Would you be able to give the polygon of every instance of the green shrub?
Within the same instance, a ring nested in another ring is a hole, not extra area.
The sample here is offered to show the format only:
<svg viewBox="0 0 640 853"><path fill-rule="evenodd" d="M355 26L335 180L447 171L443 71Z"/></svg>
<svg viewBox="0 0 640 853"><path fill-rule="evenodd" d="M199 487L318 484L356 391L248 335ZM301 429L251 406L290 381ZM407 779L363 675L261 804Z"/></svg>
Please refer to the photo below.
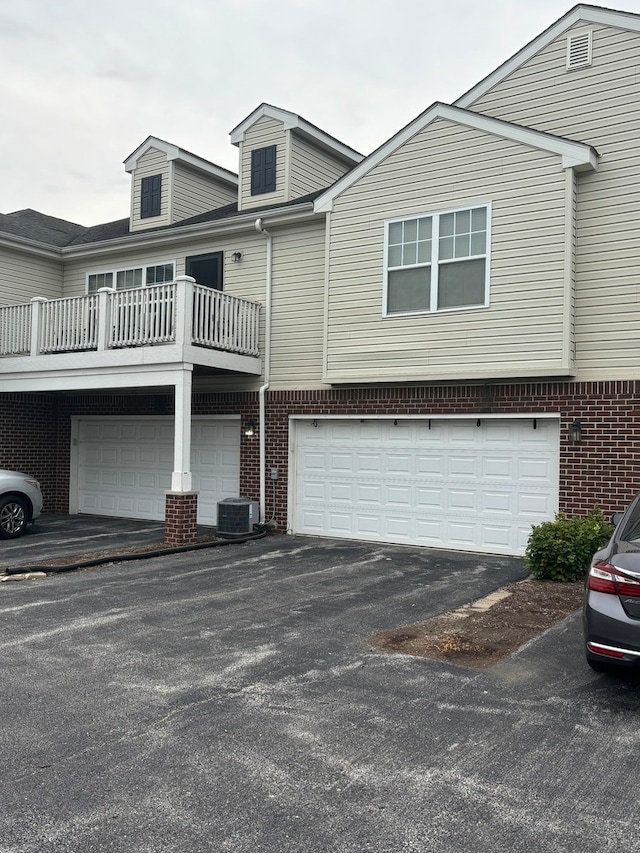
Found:
<svg viewBox="0 0 640 853"><path fill-rule="evenodd" d="M588 570L593 553L605 545L613 532L613 527L607 521L601 511L598 509L583 517L568 518L562 513L557 514L555 520L533 526L525 553L525 559L531 572L536 578L557 581L575 581L584 577Z"/></svg>

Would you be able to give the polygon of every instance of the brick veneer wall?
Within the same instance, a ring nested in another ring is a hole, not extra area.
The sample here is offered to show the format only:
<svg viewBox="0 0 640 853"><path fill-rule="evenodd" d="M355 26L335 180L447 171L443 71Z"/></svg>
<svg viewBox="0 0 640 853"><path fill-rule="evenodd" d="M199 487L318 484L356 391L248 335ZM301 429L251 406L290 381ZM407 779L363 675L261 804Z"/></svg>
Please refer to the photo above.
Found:
<svg viewBox="0 0 640 853"><path fill-rule="evenodd" d="M57 399L55 395L49 394L0 394L0 467L24 472L32 475L40 481L43 494L45 508L50 511L55 502L58 486L56 477L57 465L56 417Z"/></svg>
<svg viewBox="0 0 640 853"><path fill-rule="evenodd" d="M267 471L276 466L281 474L275 485L275 508L271 481L267 478L267 519L273 515L280 531L287 528L288 415L352 415L505 414L513 415L560 414L560 509L570 515L581 514L597 505L607 513L619 510L640 488L640 381L608 382L542 382L475 385L362 388L303 391L275 391L267 393ZM66 512L68 506L71 416L94 415L134 415L173 414L172 395L81 394L62 397L50 395L0 395L0 459L34 473L46 485L48 511ZM194 394L193 414L240 414L242 422L259 419L257 393ZM259 436L247 437L241 432L241 495L255 500L259 498ZM575 419L583 425L583 441L577 445L567 443L568 426Z"/></svg>
<svg viewBox="0 0 640 853"><path fill-rule="evenodd" d="M466 414L477 416L484 414L531 415L546 413L560 415L560 471L559 510L570 515L583 514L598 506L607 514L617 511L640 490L640 381L615 382L565 383L536 383L454 386L423 386L408 388L360 388L323 391L294 391L269 393L267 399L267 469L278 466L281 476L277 483L275 517L280 530L286 530L288 445L288 415L390 415ZM577 445L568 443L568 427L573 420L581 421L584 439ZM267 482L267 515L272 511L270 486Z"/></svg>

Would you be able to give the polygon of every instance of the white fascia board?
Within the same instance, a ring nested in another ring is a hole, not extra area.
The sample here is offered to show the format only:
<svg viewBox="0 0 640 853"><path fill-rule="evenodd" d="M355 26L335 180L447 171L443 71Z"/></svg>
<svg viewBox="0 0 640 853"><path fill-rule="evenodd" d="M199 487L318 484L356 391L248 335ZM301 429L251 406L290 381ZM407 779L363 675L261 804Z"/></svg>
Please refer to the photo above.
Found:
<svg viewBox="0 0 640 853"><path fill-rule="evenodd" d="M338 157L352 164L360 162L364 159L363 155L318 128L296 114L267 104L262 104L234 129L230 132L230 139L233 145L238 145L242 142L247 131L256 121L265 116L273 119L282 123L285 130L294 130L315 142L322 148L329 151Z"/></svg>
<svg viewBox="0 0 640 853"><path fill-rule="evenodd" d="M601 24L640 33L640 15L584 5L578 5L571 10L546 30L454 102L457 107L466 108L536 55L565 31L576 24Z"/></svg>
<svg viewBox="0 0 640 853"><path fill-rule="evenodd" d="M576 168L580 170L591 170L596 168L597 160L597 152L591 146L565 139L477 113L441 103L435 103L336 183L315 201L314 210L319 213L332 211L334 199L374 168L432 122L438 119L444 119L538 149L557 154L563 158L563 168Z"/></svg>
<svg viewBox="0 0 640 853"><path fill-rule="evenodd" d="M167 243L175 244L187 240L192 240L203 235L220 236L255 229L255 222L260 217L268 227L275 227L318 218L311 202L307 202L293 210L283 211L276 209L248 212L238 216L191 225L180 228L179 226L151 233L143 232L116 239L67 247L60 250L65 259L81 258L96 254L102 255L130 248L135 250L147 248L155 249Z"/></svg>
<svg viewBox="0 0 640 853"><path fill-rule="evenodd" d="M165 153L168 161L179 161L201 172L228 184L234 188L238 187L238 176L234 173L169 143L150 135L124 162L125 170L130 173L136 168L138 160L151 148L155 148Z"/></svg>

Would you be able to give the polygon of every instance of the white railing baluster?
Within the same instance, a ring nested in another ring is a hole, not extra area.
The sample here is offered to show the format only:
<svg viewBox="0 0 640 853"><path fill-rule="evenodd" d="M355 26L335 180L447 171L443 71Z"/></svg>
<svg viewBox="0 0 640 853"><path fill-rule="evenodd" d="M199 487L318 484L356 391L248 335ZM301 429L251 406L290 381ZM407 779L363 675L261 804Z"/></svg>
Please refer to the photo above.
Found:
<svg viewBox="0 0 640 853"><path fill-rule="evenodd" d="M27 304L0 307L0 356L31 355L128 347L137 347L164 343L193 344L207 348L258 356L259 304L196 284L186 276L176 282L120 291L106 288L95 294L52 300L37 297Z"/></svg>

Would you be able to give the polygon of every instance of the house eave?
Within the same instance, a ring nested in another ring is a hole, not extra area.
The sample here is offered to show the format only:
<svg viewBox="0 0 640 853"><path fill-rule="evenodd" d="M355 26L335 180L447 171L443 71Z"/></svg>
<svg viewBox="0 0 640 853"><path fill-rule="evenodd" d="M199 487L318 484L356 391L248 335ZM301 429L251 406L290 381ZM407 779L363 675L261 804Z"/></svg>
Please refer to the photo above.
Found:
<svg viewBox="0 0 640 853"><path fill-rule="evenodd" d="M363 155L323 131L296 114L267 104L262 104L230 132L230 139L233 145L239 145L244 139L246 132L256 121L265 116L281 122L285 130L291 130L308 139L317 146L339 158L351 166L360 162L364 159Z"/></svg>
<svg viewBox="0 0 640 853"><path fill-rule="evenodd" d="M563 158L563 168L575 168L579 170L593 170L597 167L598 153L592 146L488 116L453 106L437 102L407 125L393 137L316 199L314 206L316 212L330 212L337 197L434 121L442 119L497 136L533 148L556 154Z"/></svg>
<svg viewBox="0 0 640 853"><path fill-rule="evenodd" d="M312 202L305 202L293 210L281 211L277 209L270 209L250 212L225 219L210 221L182 227L178 226L162 231L146 232L131 234L119 238L63 248L62 253L65 259L81 258L95 254L102 254L121 251L125 248L143 249L149 247L155 247L170 243L175 244L209 234L224 235L254 228L256 219L260 218L271 227L275 227L317 218Z"/></svg>
<svg viewBox="0 0 640 853"><path fill-rule="evenodd" d="M194 169L227 185L237 191L238 183L238 174L218 166L179 147L151 135L133 152L124 161L125 170L130 173L136 168L138 160L151 148L155 148L165 153L168 161L177 161L189 166Z"/></svg>
<svg viewBox="0 0 640 853"><path fill-rule="evenodd" d="M29 254L33 254L52 259L60 260L61 256L61 248L19 236L6 233L0 233L0 247L16 250L29 252Z"/></svg>

